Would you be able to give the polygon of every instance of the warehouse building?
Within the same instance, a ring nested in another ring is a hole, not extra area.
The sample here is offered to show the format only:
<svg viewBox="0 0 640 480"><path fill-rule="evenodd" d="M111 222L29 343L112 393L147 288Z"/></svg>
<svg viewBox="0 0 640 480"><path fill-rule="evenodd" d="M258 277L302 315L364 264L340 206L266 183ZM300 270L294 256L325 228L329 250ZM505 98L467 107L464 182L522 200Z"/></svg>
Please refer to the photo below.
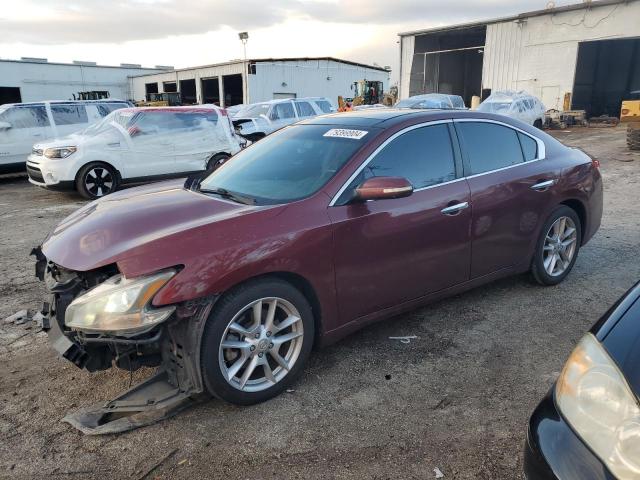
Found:
<svg viewBox="0 0 640 480"><path fill-rule="evenodd" d="M468 105L474 95L485 98L494 90L524 90L541 98L546 107L561 110L575 109L586 110L590 116L619 115L621 102L631 91L640 90L640 0L602 0L555 8L552 1L546 10L525 13L511 17L399 34L400 38L400 77L399 94L401 98L423 93L436 92L462 95Z"/></svg>
<svg viewBox="0 0 640 480"><path fill-rule="evenodd" d="M295 98L311 96L325 96L335 104L338 96L353 97L353 83L360 80L382 81L385 92L388 87L390 69L327 57L320 58L289 58L240 60L199 67L180 69L169 72L149 74L130 78L134 101L144 100L147 94L167 92L180 92L182 104L198 104L211 103L227 107L232 105L252 103L281 98Z"/></svg>
<svg viewBox="0 0 640 480"><path fill-rule="evenodd" d="M128 79L129 76L162 71L174 68L158 66L154 68L144 68L136 64L122 64L118 66L108 66L98 65L94 62L76 61L72 63L57 63L49 62L43 58L28 58L24 57L20 60L0 60L0 104L52 100L72 100L81 92L107 92L110 98L126 100L131 98Z"/></svg>

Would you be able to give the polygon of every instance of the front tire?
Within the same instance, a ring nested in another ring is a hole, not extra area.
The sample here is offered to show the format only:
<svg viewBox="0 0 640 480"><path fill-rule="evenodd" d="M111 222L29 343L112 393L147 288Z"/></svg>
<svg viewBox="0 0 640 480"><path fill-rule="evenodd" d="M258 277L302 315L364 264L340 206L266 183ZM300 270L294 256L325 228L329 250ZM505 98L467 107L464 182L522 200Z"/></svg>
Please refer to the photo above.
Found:
<svg viewBox="0 0 640 480"><path fill-rule="evenodd" d="M312 310L305 296L288 282L275 278L268 278L250 282L233 289L224 295L215 305L206 323L202 339L200 362L204 383L209 393L218 398L233 404L248 405L259 403L275 397L300 376L311 351L314 338L314 320Z"/></svg>
<svg viewBox="0 0 640 480"><path fill-rule="evenodd" d="M109 165L104 163L94 162L86 165L81 168L76 177L76 190L85 198L93 200L104 196L117 190L119 183L119 178L115 169Z"/></svg>
<svg viewBox="0 0 640 480"><path fill-rule="evenodd" d="M543 285L555 285L561 283L571 271L578 256L582 235L580 219L574 210L567 206L562 205L554 210L543 226L536 247L531 269L532 275L537 282Z"/></svg>
<svg viewBox="0 0 640 480"><path fill-rule="evenodd" d="M640 126L636 126L628 125L627 130L626 140L628 148L632 150L640 150Z"/></svg>

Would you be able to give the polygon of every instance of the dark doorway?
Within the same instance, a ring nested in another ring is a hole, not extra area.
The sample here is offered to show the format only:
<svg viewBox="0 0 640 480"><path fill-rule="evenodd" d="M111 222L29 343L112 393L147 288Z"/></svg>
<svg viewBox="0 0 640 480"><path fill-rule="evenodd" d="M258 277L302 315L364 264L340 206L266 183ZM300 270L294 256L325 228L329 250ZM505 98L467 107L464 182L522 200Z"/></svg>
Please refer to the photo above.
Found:
<svg viewBox="0 0 640 480"><path fill-rule="evenodd" d="M176 82L163 82L163 92L171 93L173 92L177 92L177 86Z"/></svg>
<svg viewBox="0 0 640 480"><path fill-rule="evenodd" d="M186 80L180 80L180 88L181 100L183 105L192 105L198 103L197 99L196 90L196 83L195 79L190 79Z"/></svg>
<svg viewBox="0 0 640 480"><path fill-rule="evenodd" d="M147 95L147 99L149 94L158 93L158 84L159 83L156 82L152 83L146 83L145 86L145 94Z"/></svg>
<svg viewBox="0 0 640 480"><path fill-rule="evenodd" d="M203 101L204 104L211 104L220 105L219 90L219 85L218 78L213 78L209 79L201 79L201 86Z"/></svg>
<svg viewBox="0 0 640 480"><path fill-rule="evenodd" d="M18 103L22 102L20 88L18 87L0 87L0 104L11 103Z"/></svg>
<svg viewBox="0 0 640 480"><path fill-rule="evenodd" d="M428 93L438 93L453 94L462 96L467 106L471 105L471 99L473 95L482 96L482 79L483 57L486 32L486 26L459 29L451 31L420 35L415 38L415 47L410 82L410 96Z"/></svg>
<svg viewBox="0 0 640 480"><path fill-rule="evenodd" d="M243 96L242 74L231 75L223 76L223 85L225 100L225 107L227 107L244 103Z"/></svg>
<svg viewBox="0 0 640 480"><path fill-rule="evenodd" d="M576 110L586 110L588 117L605 115L619 117L622 100L628 98L631 91L640 90L640 39L623 39L619 40L606 40L580 43L579 47L573 92L572 108Z"/></svg>

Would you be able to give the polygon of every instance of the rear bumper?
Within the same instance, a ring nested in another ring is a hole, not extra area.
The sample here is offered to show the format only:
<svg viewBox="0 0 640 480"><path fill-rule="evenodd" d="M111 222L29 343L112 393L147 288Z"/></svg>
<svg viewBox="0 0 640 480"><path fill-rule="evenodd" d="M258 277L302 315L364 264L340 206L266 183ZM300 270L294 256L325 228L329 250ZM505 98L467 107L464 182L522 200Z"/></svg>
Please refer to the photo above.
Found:
<svg viewBox="0 0 640 480"><path fill-rule="evenodd" d="M531 417L528 428L524 452L524 470L527 480L614 480L615 478L606 467L591 451L575 433L562 417L555 406L552 389L535 410Z"/></svg>

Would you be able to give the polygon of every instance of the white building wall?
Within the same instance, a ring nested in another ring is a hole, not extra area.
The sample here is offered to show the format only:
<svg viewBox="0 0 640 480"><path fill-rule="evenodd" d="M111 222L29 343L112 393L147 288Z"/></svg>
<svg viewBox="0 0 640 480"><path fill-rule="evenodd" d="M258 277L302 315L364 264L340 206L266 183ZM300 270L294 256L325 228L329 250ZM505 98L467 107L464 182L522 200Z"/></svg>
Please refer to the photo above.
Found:
<svg viewBox="0 0 640 480"><path fill-rule="evenodd" d="M572 93L579 43L587 41L635 37L640 37L640 2L633 1L628 3L600 6L592 4L591 8L526 18L523 23L503 22L488 25L483 72L483 88L525 90L541 98L547 108L562 109L565 93Z"/></svg>
<svg viewBox="0 0 640 480"><path fill-rule="evenodd" d="M158 92L164 92L163 86L164 82L176 82L179 91L179 83L181 80L196 79L196 93L198 98L198 102L202 103L201 84L201 80L206 79L220 77L227 75L240 74L243 72L243 62L237 62L212 66L188 68L169 72L149 75L138 76L130 78L130 87L132 94L132 98L136 101L141 101L145 99L145 84L158 82Z"/></svg>
<svg viewBox="0 0 640 480"><path fill-rule="evenodd" d="M100 90L110 91L111 98L127 100L131 98L128 76L159 71L156 69L96 66L4 60L0 60L0 87L20 87L22 102L50 100L66 100L73 99L73 95L81 91Z"/></svg>
<svg viewBox="0 0 640 480"><path fill-rule="evenodd" d="M389 86L389 72L328 60L306 60L296 61L256 63L256 75L248 75L249 101L253 103L274 99L278 94L291 94L297 97L323 96L328 98L333 104L337 105L338 96L354 97L352 86L354 82L363 79L383 82L383 90L387 93Z"/></svg>

